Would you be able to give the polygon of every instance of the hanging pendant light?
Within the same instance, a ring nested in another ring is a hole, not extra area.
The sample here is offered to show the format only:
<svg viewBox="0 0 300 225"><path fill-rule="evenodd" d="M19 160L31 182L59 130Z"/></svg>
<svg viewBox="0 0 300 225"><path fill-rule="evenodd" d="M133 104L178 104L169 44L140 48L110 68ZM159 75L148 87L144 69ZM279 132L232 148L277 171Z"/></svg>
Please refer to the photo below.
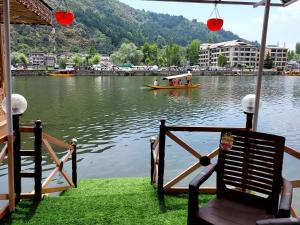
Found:
<svg viewBox="0 0 300 225"><path fill-rule="evenodd" d="M66 0L61 0L57 11L55 12L55 16L57 23L63 26L70 26L73 22L75 17L73 12L70 10L68 10L68 7L65 1ZM61 9L62 4L64 5L66 9L64 10Z"/></svg>
<svg viewBox="0 0 300 225"><path fill-rule="evenodd" d="M221 19L217 8L217 3L216 3L214 8L213 13L212 11L210 18L214 12L215 13L215 17L213 18L208 19L207 22L207 27L210 31L215 32L216 32L222 29L224 21L225 20Z"/></svg>

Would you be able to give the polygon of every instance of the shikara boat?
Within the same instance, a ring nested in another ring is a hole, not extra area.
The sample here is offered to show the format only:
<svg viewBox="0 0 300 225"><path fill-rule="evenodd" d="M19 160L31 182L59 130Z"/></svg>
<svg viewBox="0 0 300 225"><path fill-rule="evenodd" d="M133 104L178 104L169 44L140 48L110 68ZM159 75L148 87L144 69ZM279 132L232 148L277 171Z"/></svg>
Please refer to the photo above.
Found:
<svg viewBox="0 0 300 225"><path fill-rule="evenodd" d="M196 88L200 86L200 84L192 84L192 75L189 71L188 73L184 74L177 75L164 77L162 80L167 80L169 81L169 85L159 85L155 80L154 84L148 85L145 86L154 89L181 89L192 88ZM181 79L184 78L185 78L186 82L182 82Z"/></svg>
<svg viewBox="0 0 300 225"><path fill-rule="evenodd" d="M64 77L74 76L75 74L75 70L65 69L67 70L59 70L52 72L48 74L49 76Z"/></svg>

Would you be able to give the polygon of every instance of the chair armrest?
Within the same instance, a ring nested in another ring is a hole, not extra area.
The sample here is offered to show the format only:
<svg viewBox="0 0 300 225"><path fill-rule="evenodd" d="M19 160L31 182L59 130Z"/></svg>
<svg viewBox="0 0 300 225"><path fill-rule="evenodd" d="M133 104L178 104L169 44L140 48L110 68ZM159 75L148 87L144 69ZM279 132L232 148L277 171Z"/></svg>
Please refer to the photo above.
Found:
<svg viewBox="0 0 300 225"><path fill-rule="evenodd" d="M293 188L292 183L287 180L283 178L283 183L282 192L281 196L280 201L278 212L278 217L281 218L286 218L290 217L291 206L292 202L292 198Z"/></svg>
<svg viewBox="0 0 300 225"><path fill-rule="evenodd" d="M296 219L298 218L280 218L276 219L269 219L256 221L256 225L300 225L300 218Z"/></svg>
<svg viewBox="0 0 300 225"><path fill-rule="evenodd" d="M215 170L216 168L216 164L211 164L208 166L199 174L190 182L189 187L189 193L188 208L188 212L191 213L198 211L199 207L198 204L199 204L198 200L199 188L211 175Z"/></svg>

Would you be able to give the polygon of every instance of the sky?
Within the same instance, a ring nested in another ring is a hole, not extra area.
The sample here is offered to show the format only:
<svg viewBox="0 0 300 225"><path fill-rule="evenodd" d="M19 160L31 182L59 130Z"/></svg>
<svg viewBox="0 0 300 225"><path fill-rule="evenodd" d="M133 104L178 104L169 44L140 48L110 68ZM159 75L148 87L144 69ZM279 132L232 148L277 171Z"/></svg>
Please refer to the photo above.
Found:
<svg viewBox="0 0 300 225"><path fill-rule="evenodd" d="M267 42L268 45L278 45L282 47L286 46L290 49L294 50L297 42L300 42L300 0L299 1L286 7L271 7L270 12L269 25L268 29ZM254 8L251 6L225 5L218 5L218 10L220 15L224 20L224 29L232 32L247 40L261 42L262 25L264 13L264 7L260 7ZM172 15L181 15L191 20L196 18L198 22L206 23L212 12L215 5L210 4L167 2L161 2L138 0L118 0L137 9L142 9L149 11L160 13L166 13Z"/></svg>

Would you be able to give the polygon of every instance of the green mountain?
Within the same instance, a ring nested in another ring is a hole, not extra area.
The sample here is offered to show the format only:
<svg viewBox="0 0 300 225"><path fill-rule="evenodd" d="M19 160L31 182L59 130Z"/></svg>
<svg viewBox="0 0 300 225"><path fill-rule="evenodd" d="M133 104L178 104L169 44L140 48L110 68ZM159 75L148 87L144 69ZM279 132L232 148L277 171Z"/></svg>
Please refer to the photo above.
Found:
<svg viewBox="0 0 300 225"><path fill-rule="evenodd" d="M11 30L12 46L13 51L22 51L26 53L39 50L50 52L68 51L77 52L89 51L95 49L102 53L110 53L126 41L134 42L137 46L141 46L145 42L155 42L160 46L176 43L182 46L186 46L194 39L199 39L203 42L217 42L235 39L239 39L239 37L231 32L222 30L216 33L212 33L208 31L204 23L200 23L195 20L191 21L181 16L173 16L166 14L159 14L142 10L138 10L116 0L67 0L68 6L74 13L77 21L69 27L62 27L57 25L55 21L53 27L20 25L13 25ZM54 10L59 7L58 0L48 0L47 2Z"/></svg>

